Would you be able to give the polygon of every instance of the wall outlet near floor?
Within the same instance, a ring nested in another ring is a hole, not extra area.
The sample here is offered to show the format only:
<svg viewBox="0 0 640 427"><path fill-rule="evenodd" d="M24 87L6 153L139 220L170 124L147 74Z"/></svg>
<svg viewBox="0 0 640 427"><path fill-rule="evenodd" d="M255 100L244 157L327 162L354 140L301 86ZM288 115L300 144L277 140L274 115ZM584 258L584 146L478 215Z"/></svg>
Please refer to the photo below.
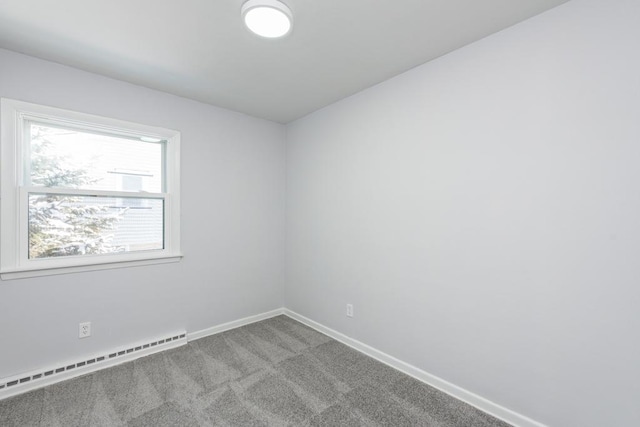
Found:
<svg viewBox="0 0 640 427"><path fill-rule="evenodd" d="M354 315L354 309L352 304L347 304L346 307L346 313L347 317L353 317Z"/></svg>
<svg viewBox="0 0 640 427"><path fill-rule="evenodd" d="M79 337L80 339L85 338L91 336L91 322L84 322L79 324Z"/></svg>

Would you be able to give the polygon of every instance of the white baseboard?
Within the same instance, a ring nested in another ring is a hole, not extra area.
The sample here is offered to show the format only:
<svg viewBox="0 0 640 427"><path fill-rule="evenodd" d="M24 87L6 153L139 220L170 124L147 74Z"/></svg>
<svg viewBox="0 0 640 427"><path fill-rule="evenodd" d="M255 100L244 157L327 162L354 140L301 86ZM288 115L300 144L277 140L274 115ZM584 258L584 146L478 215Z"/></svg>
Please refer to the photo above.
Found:
<svg viewBox="0 0 640 427"><path fill-rule="evenodd" d="M189 342L195 340L236 328L284 314L285 308L280 308L275 310L233 321L201 330L193 332L187 334L187 339Z"/></svg>
<svg viewBox="0 0 640 427"><path fill-rule="evenodd" d="M63 381L71 379L134 360L149 355L181 346L187 343L186 333L182 331L168 334L161 338L151 339L128 345L124 347L76 360L53 364L48 367L9 377L0 379L0 400L28 392ZM16 385L8 385L16 381ZM44 375L45 371L51 375Z"/></svg>
<svg viewBox="0 0 640 427"><path fill-rule="evenodd" d="M284 309L284 314L328 336L402 372L444 392L493 416L517 427L546 427L545 425L502 406L429 373L354 339L288 309Z"/></svg>
<svg viewBox="0 0 640 427"><path fill-rule="evenodd" d="M475 407L493 416L517 427L546 427L545 425L513 411L429 373L354 339L314 321L286 308L280 308L275 310L233 321L191 333L179 333L182 338L164 344L138 350L111 359L107 358L101 362L74 368L73 370L61 372L50 376L0 389L0 400L40 388L49 385L137 359L141 357L180 346L197 339L212 335L284 314L369 356ZM0 385L35 375L46 370L40 370L8 378L0 379ZM143 343L126 346L130 349L146 345ZM78 362L73 362L56 364L56 366L67 366Z"/></svg>

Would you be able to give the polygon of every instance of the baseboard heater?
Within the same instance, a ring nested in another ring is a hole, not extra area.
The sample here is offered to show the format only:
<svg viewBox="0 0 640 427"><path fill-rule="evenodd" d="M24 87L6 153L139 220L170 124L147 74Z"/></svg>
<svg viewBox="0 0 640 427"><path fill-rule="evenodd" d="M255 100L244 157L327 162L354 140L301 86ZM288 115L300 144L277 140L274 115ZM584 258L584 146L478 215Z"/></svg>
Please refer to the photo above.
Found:
<svg viewBox="0 0 640 427"><path fill-rule="evenodd" d="M180 332L170 336L148 342L137 344L86 359L72 363L67 363L21 375L0 379L0 399L6 398L64 380L79 376L141 357L179 346L187 343L186 332Z"/></svg>

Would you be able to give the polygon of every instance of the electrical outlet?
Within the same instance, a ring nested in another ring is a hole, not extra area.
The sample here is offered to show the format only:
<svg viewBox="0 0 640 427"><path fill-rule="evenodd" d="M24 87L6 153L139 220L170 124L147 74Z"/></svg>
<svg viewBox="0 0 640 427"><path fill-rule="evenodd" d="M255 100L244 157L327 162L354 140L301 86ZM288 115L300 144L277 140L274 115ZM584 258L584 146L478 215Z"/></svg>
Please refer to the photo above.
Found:
<svg viewBox="0 0 640 427"><path fill-rule="evenodd" d="M79 337L80 339L85 338L91 336L91 322L84 322L79 324Z"/></svg>
<svg viewBox="0 0 640 427"><path fill-rule="evenodd" d="M346 313L347 317L354 317L354 309L352 304L347 304L346 307Z"/></svg>

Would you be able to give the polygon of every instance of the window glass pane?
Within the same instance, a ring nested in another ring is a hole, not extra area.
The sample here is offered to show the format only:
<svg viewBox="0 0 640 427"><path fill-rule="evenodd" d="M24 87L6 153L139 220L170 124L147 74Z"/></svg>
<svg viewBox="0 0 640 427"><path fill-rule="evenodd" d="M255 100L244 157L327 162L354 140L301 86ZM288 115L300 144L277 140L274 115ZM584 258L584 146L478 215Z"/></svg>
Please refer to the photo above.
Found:
<svg viewBox="0 0 640 427"><path fill-rule="evenodd" d="M115 135L109 135L30 122L28 126L30 155L27 178L33 186L76 188L98 190L136 192L162 192L163 182L163 142L154 143Z"/></svg>
<svg viewBox="0 0 640 427"><path fill-rule="evenodd" d="M164 249L164 234L163 199L102 197L29 193L29 258L45 258L76 255L104 254Z"/></svg>

